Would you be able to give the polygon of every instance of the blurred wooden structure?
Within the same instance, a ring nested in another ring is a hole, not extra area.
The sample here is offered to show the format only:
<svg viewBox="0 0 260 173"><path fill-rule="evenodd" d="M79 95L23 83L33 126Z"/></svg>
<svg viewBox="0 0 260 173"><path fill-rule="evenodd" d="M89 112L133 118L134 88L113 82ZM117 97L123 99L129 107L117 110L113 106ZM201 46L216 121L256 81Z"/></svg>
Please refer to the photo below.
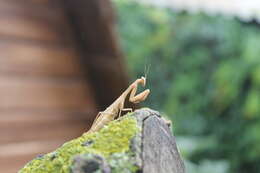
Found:
<svg viewBox="0 0 260 173"><path fill-rule="evenodd" d="M10 0L0 0L0 107L0 158L1 172L8 173L14 173L28 161L39 154L51 151L66 141L78 136L86 130L98 111L111 103L127 85L127 78L117 44L114 32L114 20L111 5L107 0Z"/></svg>

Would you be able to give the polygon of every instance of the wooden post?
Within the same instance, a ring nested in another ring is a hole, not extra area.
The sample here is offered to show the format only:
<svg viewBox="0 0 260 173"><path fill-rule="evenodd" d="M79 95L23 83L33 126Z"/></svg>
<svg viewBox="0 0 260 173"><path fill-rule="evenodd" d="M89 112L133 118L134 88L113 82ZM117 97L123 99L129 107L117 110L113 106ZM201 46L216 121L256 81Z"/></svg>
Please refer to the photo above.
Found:
<svg viewBox="0 0 260 173"><path fill-rule="evenodd" d="M117 35L115 31L115 22L113 9L110 0L64 0L65 11L69 19L77 41L81 57L81 61L92 84L96 91L96 99L101 110L106 108L110 103L114 101L128 85L128 77L127 72L121 51L117 39Z"/></svg>

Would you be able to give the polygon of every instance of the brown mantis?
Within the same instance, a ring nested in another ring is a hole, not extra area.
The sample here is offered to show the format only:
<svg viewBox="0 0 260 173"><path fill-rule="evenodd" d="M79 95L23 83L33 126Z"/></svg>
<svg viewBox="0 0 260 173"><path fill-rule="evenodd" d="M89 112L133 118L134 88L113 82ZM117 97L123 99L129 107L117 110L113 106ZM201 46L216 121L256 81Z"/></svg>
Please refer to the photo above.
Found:
<svg viewBox="0 0 260 173"><path fill-rule="evenodd" d="M121 116L121 112L124 111L132 111L132 109L130 108L124 108L124 104L126 99L130 92L129 100L130 102L135 103L135 104L145 100L149 94L150 92L150 90L148 89L136 95L138 84L140 84L144 87L146 83L146 79L145 77L141 77L131 84L115 101L108 107L102 112L99 112L92 125L90 129L87 133L95 132L101 129L102 128L111 121L115 119L117 116Z"/></svg>

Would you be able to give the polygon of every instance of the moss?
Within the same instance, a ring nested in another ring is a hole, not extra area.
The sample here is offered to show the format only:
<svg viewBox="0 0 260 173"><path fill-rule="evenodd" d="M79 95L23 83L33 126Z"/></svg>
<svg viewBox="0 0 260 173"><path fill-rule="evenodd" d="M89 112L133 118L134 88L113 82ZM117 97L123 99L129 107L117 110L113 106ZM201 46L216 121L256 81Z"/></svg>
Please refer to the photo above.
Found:
<svg viewBox="0 0 260 173"><path fill-rule="evenodd" d="M45 155L41 157L35 159L30 162L23 168L18 173L69 173L72 165L72 161L75 155L88 153L97 154L101 155L107 159L112 168L112 170L116 170L113 165L119 165L114 162L124 162L128 164L133 163L131 168L128 169L132 171L136 170L133 162L131 159L130 142L131 140L139 130L137 126L137 120L129 114L118 120L113 121L103 128L98 132L88 134L86 133L80 137L64 144L54 152Z"/></svg>

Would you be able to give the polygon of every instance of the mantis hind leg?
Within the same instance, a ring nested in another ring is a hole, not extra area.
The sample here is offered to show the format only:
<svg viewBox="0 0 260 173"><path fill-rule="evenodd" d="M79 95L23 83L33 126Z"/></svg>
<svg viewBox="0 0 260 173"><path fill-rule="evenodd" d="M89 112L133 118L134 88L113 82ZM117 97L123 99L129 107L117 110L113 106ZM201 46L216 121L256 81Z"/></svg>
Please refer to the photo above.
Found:
<svg viewBox="0 0 260 173"><path fill-rule="evenodd" d="M119 119L122 115L122 111L128 111L133 112L133 109L131 108L122 108L124 109L120 109L118 117Z"/></svg>
<svg viewBox="0 0 260 173"><path fill-rule="evenodd" d="M124 111L128 111L133 112L133 109L131 108L125 108L121 110Z"/></svg>
<svg viewBox="0 0 260 173"><path fill-rule="evenodd" d="M90 129L94 127L98 122L99 120L100 122L99 117L103 114L112 114L109 112L99 112L94 120Z"/></svg>

